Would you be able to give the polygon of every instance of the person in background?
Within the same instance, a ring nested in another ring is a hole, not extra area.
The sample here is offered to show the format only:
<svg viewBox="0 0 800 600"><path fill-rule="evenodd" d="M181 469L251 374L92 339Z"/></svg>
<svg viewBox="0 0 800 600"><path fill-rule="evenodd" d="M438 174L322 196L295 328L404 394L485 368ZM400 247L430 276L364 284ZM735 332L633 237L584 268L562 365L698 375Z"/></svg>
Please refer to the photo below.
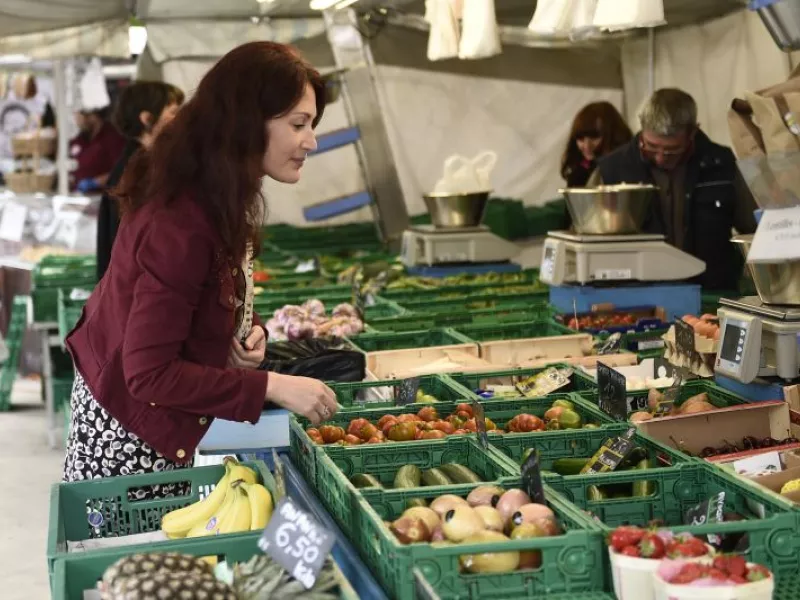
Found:
<svg viewBox="0 0 800 600"><path fill-rule="evenodd" d="M659 199L651 208L651 213L645 224L646 232L664 234L667 242L705 262L707 270L696 279L706 290L737 291L742 268L740 255L730 241L733 229L742 234L753 233L756 228L754 199L739 173L733 152L729 148L714 143L699 127L695 100L684 91L672 88L656 90L638 113L642 129L631 142L599 160L598 167L589 182L590 188L600 184L645 183L657 185Z"/></svg>
<svg viewBox="0 0 800 600"><path fill-rule="evenodd" d="M606 155L617 148L627 143L633 138L633 134L621 115L613 105L605 100L588 104L580 110L573 120L569 138L561 160L561 174L568 188L583 188L596 167L598 158Z"/></svg>
<svg viewBox="0 0 800 600"><path fill-rule="evenodd" d="M165 82L139 81L125 88L118 99L112 118L114 125L127 140L121 156L109 174L105 186L107 190L113 189L119 182L130 158L142 147L149 148L155 138L165 125L173 119L184 100L184 93L178 88ZM97 277L99 282L107 270L115 237L119 226L119 213L116 201L107 191L102 195L98 218L97 241Z"/></svg>
<svg viewBox="0 0 800 600"><path fill-rule="evenodd" d="M270 42L250 42L228 52L205 74L193 96L147 148L134 154L114 192L120 203L122 219L107 272L87 301L77 325L64 341L76 367L63 480L70 481L180 469L191 465L196 448L216 418L255 424L268 402L299 414L317 424L331 418L337 411L336 395L320 380L259 370L266 352L266 332L253 307L253 267L266 207L262 193L263 176L287 184L298 183L307 155L317 148L315 129L325 109L325 86L319 73L289 46ZM175 494L175 483L170 489L136 490L136 499Z"/></svg>
<svg viewBox="0 0 800 600"><path fill-rule="evenodd" d="M105 187L109 174L123 151L126 141L108 120L109 106L100 109L82 110L74 115L80 132L69 144L70 157L76 161L76 167L70 175L70 188L84 193L98 192Z"/></svg>

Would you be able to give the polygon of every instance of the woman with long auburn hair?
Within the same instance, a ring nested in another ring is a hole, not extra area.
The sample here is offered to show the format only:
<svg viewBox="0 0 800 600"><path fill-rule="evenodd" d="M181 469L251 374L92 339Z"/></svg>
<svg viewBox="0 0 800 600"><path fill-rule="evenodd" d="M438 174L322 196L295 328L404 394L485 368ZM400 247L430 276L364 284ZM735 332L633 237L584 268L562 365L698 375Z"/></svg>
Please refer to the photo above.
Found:
<svg viewBox="0 0 800 600"><path fill-rule="evenodd" d="M324 84L318 72L288 46L270 42L251 42L229 52L206 74L193 96L150 146L133 156L115 193L123 215L106 274L94 291L66 342L75 364L76 377L71 399L72 412L64 474L66 481L167 470L190 465L196 447L215 417L254 424L268 401L318 422L333 416L337 407L334 393L320 381L257 370L265 355L266 333L253 309L252 260L264 211L261 182L264 175L285 183L298 182L306 155L317 147L314 131L324 109ZM175 493L174 489L137 490L136 498Z"/></svg>
<svg viewBox="0 0 800 600"><path fill-rule="evenodd" d="M561 174L569 187L585 187L597 164L598 159L630 141L634 136L622 116L612 104L606 101L601 101L588 104L575 116L561 162Z"/></svg>

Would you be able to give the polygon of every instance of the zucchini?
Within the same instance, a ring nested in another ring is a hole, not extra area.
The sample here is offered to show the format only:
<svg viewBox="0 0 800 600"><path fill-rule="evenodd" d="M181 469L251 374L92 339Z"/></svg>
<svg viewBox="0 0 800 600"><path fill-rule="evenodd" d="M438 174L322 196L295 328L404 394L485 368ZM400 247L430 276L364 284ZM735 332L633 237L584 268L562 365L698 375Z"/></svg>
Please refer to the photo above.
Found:
<svg viewBox="0 0 800 600"><path fill-rule="evenodd" d="M552 470L560 475L566 476L573 475L578 475L586 464L591 459L585 458L563 458L553 461Z"/></svg>
<svg viewBox="0 0 800 600"><path fill-rule="evenodd" d="M440 486L453 485L454 482L441 470L437 468L433 468L422 472L422 483L426 486Z"/></svg>
<svg viewBox="0 0 800 600"><path fill-rule="evenodd" d="M450 464L441 465L440 470L455 484L481 483L483 480L475 473L469 469L461 465L454 463L448 463Z"/></svg>
<svg viewBox="0 0 800 600"><path fill-rule="evenodd" d="M655 487L652 481L641 480L633 481L633 488L632 492L633 497L647 497L653 495L655 491ZM645 459L637 463L636 470L645 470L650 468L649 461Z"/></svg>
<svg viewBox="0 0 800 600"><path fill-rule="evenodd" d="M599 486L593 485L588 486L588 499L591 501L601 501L605 500L605 494Z"/></svg>
<svg viewBox="0 0 800 600"><path fill-rule="evenodd" d="M356 488L368 488L372 487L377 488L383 488L383 486L378 479L373 476L369 474L357 474L351 477L351 481Z"/></svg>
<svg viewBox="0 0 800 600"><path fill-rule="evenodd" d="M413 488L420 487L422 474L420 468L414 465L405 465L398 470L394 478L393 487L396 489Z"/></svg>

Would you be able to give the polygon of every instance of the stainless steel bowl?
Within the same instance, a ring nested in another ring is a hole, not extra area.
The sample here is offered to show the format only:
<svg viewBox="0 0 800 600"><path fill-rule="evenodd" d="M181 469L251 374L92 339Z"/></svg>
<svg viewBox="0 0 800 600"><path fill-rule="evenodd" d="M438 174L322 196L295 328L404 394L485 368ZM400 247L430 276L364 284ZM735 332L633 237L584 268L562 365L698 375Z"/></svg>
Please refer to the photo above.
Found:
<svg viewBox="0 0 800 600"><path fill-rule="evenodd" d="M481 224L484 215L490 192L484 191L466 194L429 194L423 196L427 208L433 224L436 228L449 229L475 227Z"/></svg>
<svg viewBox="0 0 800 600"><path fill-rule="evenodd" d="M594 189L573 188L558 190L564 195L576 233L599 235L604 234L627 234L640 232L651 205L657 193L657 187L649 185L636 186L614 191L611 186Z"/></svg>
<svg viewBox="0 0 800 600"><path fill-rule="evenodd" d="M753 280L758 294L762 302L769 304L784 305L800 305L800 260L796 260L778 263L746 263ZM738 247L746 259L749 252L754 235L736 235L732 240Z"/></svg>

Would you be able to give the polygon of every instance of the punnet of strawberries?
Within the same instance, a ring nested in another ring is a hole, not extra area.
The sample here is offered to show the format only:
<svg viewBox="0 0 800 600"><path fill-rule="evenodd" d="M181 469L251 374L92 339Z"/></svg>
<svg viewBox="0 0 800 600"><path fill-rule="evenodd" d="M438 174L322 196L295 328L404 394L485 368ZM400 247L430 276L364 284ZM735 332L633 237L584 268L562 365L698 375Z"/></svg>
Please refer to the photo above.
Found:
<svg viewBox="0 0 800 600"><path fill-rule="evenodd" d="M717 555L710 564L700 563L685 563L678 561L666 561L660 565L658 572L662 579L672 585L690 585L694 587L708 587L741 585L760 581L771 578L771 572L763 565L748 564L744 557L737 555Z"/></svg>
<svg viewBox="0 0 800 600"><path fill-rule="evenodd" d="M655 530L642 528L634 526L619 526L608 537L608 544L616 552L625 556L658 560L666 558L675 559L697 558L709 554L709 548L702 540L687 533L675 534L667 530Z"/></svg>

